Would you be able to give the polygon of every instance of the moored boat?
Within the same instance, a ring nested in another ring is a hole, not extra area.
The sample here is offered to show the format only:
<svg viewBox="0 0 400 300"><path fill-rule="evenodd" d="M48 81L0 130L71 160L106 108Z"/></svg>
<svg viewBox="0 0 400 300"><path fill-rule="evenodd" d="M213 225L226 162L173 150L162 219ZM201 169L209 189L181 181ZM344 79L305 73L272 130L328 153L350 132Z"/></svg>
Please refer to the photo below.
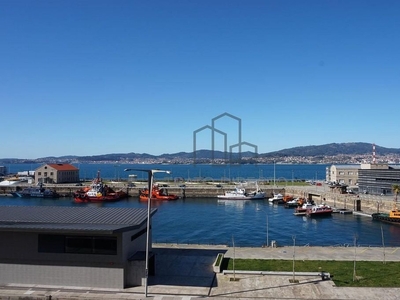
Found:
<svg viewBox="0 0 400 300"><path fill-rule="evenodd" d="M296 208L300 206L300 203L298 198L296 198L285 202L284 205L285 208Z"/></svg>
<svg viewBox="0 0 400 300"><path fill-rule="evenodd" d="M35 187L31 187L25 188L20 191L19 191L12 193L14 196L19 197L27 197L46 198L58 198L60 195L55 191L53 191L49 189L44 188L43 185L42 185Z"/></svg>
<svg viewBox="0 0 400 300"><path fill-rule="evenodd" d="M390 213L373 213L371 216L373 220L388 223L400 225L400 212L398 208L397 207L396 202L394 202L393 207L389 212Z"/></svg>
<svg viewBox="0 0 400 300"><path fill-rule="evenodd" d="M156 184L154 185L153 186L152 191L151 200L158 200L165 201L176 200L180 197L174 194L169 194L167 189L165 188L161 188ZM139 198L142 201L148 201L149 195L148 187L140 191Z"/></svg>
<svg viewBox="0 0 400 300"><path fill-rule="evenodd" d="M283 202L285 203L295 200L296 200L298 199L293 197L295 196L291 195L284 195L283 198Z"/></svg>
<svg viewBox="0 0 400 300"><path fill-rule="evenodd" d="M284 201L284 196L281 194L280 193L276 194L274 192L273 197L269 198L268 201L274 203L283 203Z"/></svg>
<svg viewBox="0 0 400 300"><path fill-rule="evenodd" d="M235 189L230 191L226 191L223 195L218 195L217 197L218 199L235 200L256 200L260 199L260 200L265 198L265 192L261 189L259 188L257 182L256 185L255 189L250 192L247 192L245 188L241 187L235 187Z"/></svg>
<svg viewBox="0 0 400 300"><path fill-rule="evenodd" d="M315 206L315 203L312 201L308 201L304 203L300 206L295 208L294 216L295 215L306 215L307 210Z"/></svg>
<svg viewBox="0 0 400 300"><path fill-rule="evenodd" d="M99 202L111 202L120 200L127 197L127 193L121 190L117 191L108 186L109 185L104 184L100 176L100 171L97 176L91 183L90 187L85 187L80 189L74 193L74 200L76 203Z"/></svg>
<svg viewBox="0 0 400 300"><path fill-rule="evenodd" d="M307 209L306 214L307 217L314 217L331 216L333 211L333 210L330 206L323 204L319 205L312 206L312 207Z"/></svg>

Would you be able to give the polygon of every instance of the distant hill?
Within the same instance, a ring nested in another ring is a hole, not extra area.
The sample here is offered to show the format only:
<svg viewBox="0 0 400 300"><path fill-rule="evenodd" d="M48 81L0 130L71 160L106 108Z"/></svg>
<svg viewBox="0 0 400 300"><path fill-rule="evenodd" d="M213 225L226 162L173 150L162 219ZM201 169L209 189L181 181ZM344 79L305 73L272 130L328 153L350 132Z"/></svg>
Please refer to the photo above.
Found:
<svg viewBox="0 0 400 300"><path fill-rule="evenodd" d="M34 159L18 159L8 158L0 159L0 163L45 163L57 161L60 162L92 162L129 161L140 160L144 161L155 160L163 160L167 161L175 159L187 160L191 160L195 157L193 152L180 152L171 154L153 155L145 153L135 153L118 153L89 156L72 156L50 157L45 157ZM335 143L320 145L300 146L267 153L259 153L258 157L272 158L287 157L314 157L327 156L350 155L372 155L372 143L367 143L357 142L355 143ZM206 160L211 158L218 159L225 159L226 154L221 151L201 150L196 151L196 152L196 159L202 159ZM400 149L394 148L387 148L376 145L375 147L377 156L381 156L391 154L395 154L400 155ZM249 157L254 157L254 152L241 152L242 158ZM239 154L233 154L231 158L237 158Z"/></svg>
<svg viewBox="0 0 400 300"><path fill-rule="evenodd" d="M258 157L274 157L297 156L318 156L357 155L372 155L372 144L359 142L357 143L334 143L322 145L300 146L267 153L259 153ZM104 160L117 161L121 159L154 159L159 158L168 160L173 159L178 157L182 159L193 159L193 152L177 152L179 153L167 154L163 154L158 156L147 154L130 153L124 154L107 154L103 155L79 157L81 159L85 160L100 161ZM378 155L396 154L400 154L400 149L391 148L387 148L379 146L375 146L375 150ZM211 159L213 156L213 152L210 150L198 150L196 153L196 158L201 159ZM221 159L225 158L225 153L221 151L214 151L214 157L216 159ZM241 157L254 157L254 152L247 151L241 153ZM239 155L233 154L234 159Z"/></svg>
<svg viewBox="0 0 400 300"><path fill-rule="evenodd" d="M345 155L372 155L372 143L366 143L358 142L356 143L335 143L320 145L303 146L285 149L268 153L262 155L264 156L319 156L324 155L328 156ZM378 155L396 154L400 154L400 149L392 148L387 148L375 145L375 150Z"/></svg>

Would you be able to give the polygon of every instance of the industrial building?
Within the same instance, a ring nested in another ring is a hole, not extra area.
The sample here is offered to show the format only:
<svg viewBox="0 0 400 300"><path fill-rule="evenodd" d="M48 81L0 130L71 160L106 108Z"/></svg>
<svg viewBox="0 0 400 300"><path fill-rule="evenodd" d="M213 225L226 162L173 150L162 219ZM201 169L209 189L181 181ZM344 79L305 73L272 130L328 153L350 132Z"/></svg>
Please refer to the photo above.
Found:
<svg viewBox="0 0 400 300"><path fill-rule="evenodd" d="M393 185L400 185L400 168L386 164L361 164L360 168L358 172L358 182L359 192L362 193L379 195L382 194L384 195L393 193L392 189Z"/></svg>
<svg viewBox="0 0 400 300"><path fill-rule="evenodd" d="M327 171L327 181L338 184L347 186L352 189L356 190L360 193L380 195L392 194L392 189L393 185L400 185L400 167L396 166L391 166L387 164L377 163L367 163L369 164L347 165L333 165L329 167L329 171Z"/></svg>
<svg viewBox="0 0 400 300"><path fill-rule="evenodd" d="M145 276L145 267L144 254L146 250L147 224L147 218L148 210L139 208L119 208L35 206L0 206L0 238L2 242L0 246L0 282L4 284L25 284L107 288L123 288L142 285L142 280ZM151 255L149 261L150 276L154 271L154 257ZM150 225L149 242L151 254L151 228ZM149 216L153 216L157 209L152 209Z"/></svg>

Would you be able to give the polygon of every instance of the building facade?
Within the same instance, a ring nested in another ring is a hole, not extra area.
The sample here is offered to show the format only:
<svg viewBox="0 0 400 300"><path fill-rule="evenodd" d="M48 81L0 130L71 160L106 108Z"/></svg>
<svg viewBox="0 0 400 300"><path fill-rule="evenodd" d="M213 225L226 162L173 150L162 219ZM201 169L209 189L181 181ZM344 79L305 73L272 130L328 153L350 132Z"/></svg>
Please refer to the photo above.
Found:
<svg viewBox="0 0 400 300"><path fill-rule="evenodd" d="M52 183L56 184L63 183L74 183L79 182L79 169L72 165L68 164L45 164L35 170L35 184L42 183Z"/></svg>
<svg viewBox="0 0 400 300"><path fill-rule="evenodd" d="M392 189L393 185L400 185L400 168L391 166L387 164L362 164L360 168L358 176L359 190L360 193L373 194L378 195L382 194L385 195L393 193Z"/></svg>
<svg viewBox="0 0 400 300"><path fill-rule="evenodd" d="M350 187L353 187L358 185L358 170L360 169L360 165L356 164L358 165L332 165L329 169L329 174L327 171L328 176L327 181L338 184L346 185Z"/></svg>
<svg viewBox="0 0 400 300"><path fill-rule="evenodd" d="M384 194L382 195L392 194L392 189L393 185L400 185L400 168L386 164L372 163L367 164L353 165L331 165L327 174L327 181L341 185L344 185L354 189L357 187L359 193L379 195Z"/></svg>
<svg viewBox="0 0 400 300"><path fill-rule="evenodd" d="M0 208L0 269L0 283L5 284L25 284L109 288L122 289L128 287L142 285L142 279L145 275L145 262L142 255L146 249L147 231L147 209L129 208L68 207L37 207L5 206ZM157 209L152 209L151 216L155 213ZM151 248L151 226L149 243Z"/></svg>

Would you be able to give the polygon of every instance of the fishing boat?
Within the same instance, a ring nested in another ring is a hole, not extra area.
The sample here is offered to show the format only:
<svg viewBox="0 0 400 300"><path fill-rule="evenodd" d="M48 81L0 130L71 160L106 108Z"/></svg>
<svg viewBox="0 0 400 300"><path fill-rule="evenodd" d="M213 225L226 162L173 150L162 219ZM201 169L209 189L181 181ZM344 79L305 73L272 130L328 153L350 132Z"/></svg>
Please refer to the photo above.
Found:
<svg viewBox="0 0 400 300"><path fill-rule="evenodd" d="M299 207L300 204L299 199L300 198L296 198L285 202L284 205L285 208L295 208Z"/></svg>
<svg viewBox="0 0 400 300"><path fill-rule="evenodd" d="M319 205L312 206L312 207L307 209L306 214L307 217L314 217L331 216L333 211L333 210L330 206L323 204Z"/></svg>
<svg viewBox="0 0 400 300"><path fill-rule="evenodd" d="M274 203L283 203L284 201L284 196L280 193L275 193L274 189L273 191L273 197L269 198L268 199L269 202ZM273 184L274 188L276 187L275 174L275 160L274 163L274 175Z"/></svg>
<svg viewBox="0 0 400 300"><path fill-rule="evenodd" d="M127 197L127 193L121 190L116 191L107 185L103 183L103 182L100 176L100 172L98 172L97 176L91 183L90 187L85 187L80 189L74 193L74 200L76 203L99 202L111 202L120 200Z"/></svg>
<svg viewBox="0 0 400 300"><path fill-rule="evenodd" d="M308 201L304 203L300 206L295 208L294 216L295 215L306 215L307 210L315 206L315 203L312 201Z"/></svg>
<svg viewBox="0 0 400 300"><path fill-rule="evenodd" d="M371 215L373 220L379 221L387 223L395 224L400 225L400 212L396 204L394 201L392 209L388 212L390 213L374 213Z"/></svg>
<svg viewBox="0 0 400 300"><path fill-rule="evenodd" d="M284 201L284 196L282 194L278 193L277 194L275 193L272 195L274 196L268 199L269 202L278 203L283 203Z"/></svg>
<svg viewBox="0 0 400 300"><path fill-rule="evenodd" d="M286 203L290 201L296 200L298 199L293 197L295 196L291 195L284 195L283 198L284 203Z"/></svg>
<svg viewBox="0 0 400 300"><path fill-rule="evenodd" d="M160 188L159 185L155 184L156 185L153 185L152 191L151 200L158 200L165 201L176 200L180 197L174 194L169 194L167 189L165 188ZM140 190L139 199L142 201L148 201L149 196L149 192L148 188L147 188Z"/></svg>
<svg viewBox="0 0 400 300"><path fill-rule="evenodd" d="M230 191L226 191L223 195L218 195L217 197L218 199L235 200L251 200L264 199L265 197L265 192L261 189L259 188L257 182L256 185L255 189L249 192L247 192L245 188L241 187L235 187L235 189Z"/></svg>

